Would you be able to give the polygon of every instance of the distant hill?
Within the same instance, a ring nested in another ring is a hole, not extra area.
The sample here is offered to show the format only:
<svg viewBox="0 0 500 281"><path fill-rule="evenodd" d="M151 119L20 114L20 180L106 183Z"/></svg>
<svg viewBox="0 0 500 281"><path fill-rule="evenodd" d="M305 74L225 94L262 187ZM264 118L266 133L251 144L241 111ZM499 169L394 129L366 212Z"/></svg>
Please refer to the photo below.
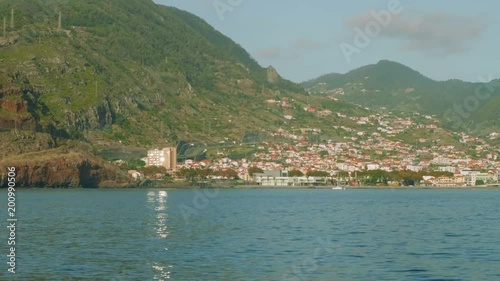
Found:
<svg viewBox="0 0 500 281"><path fill-rule="evenodd" d="M301 84L310 92L323 93L334 95L343 100L377 108L385 107L389 110L404 111L413 111L425 114L435 114L441 117L450 127L461 128L467 128L479 124L483 127L497 127L500 122L500 114L493 108L500 108L500 79L485 85L457 80L435 81L406 66L392 61L383 60L375 64L365 66L351 71L345 74L334 73L321 76L315 79L307 81Z"/></svg>

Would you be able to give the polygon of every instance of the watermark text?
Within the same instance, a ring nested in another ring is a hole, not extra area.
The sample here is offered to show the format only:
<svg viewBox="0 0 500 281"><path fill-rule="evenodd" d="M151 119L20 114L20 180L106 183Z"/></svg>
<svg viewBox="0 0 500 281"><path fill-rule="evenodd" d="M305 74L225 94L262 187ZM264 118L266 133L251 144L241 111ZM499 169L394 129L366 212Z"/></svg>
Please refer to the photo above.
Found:
<svg viewBox="0 0 500 281"><path fill-rule="evenodd" d="M366 23L363 29L356 27L353 29L354 33L353 44L342 42L339 46L347 62L350 63L354 54L358 54L371 43L372 39L378 36L382 31L382 29L390 25L394 17L402 13L404 9L403 8L400 0L390 0L387 5L387 9L378 11L371 11L370 15L373 19Z"/></svg>
<svg viewBox="0 0 500 281"><path fill-rule="evenodd" d="M8 216L7 223L7 227L9 231L8 242L7 240L8 249L7 262L8 266L8 271L15 274L16 266L16 225L17 221L16 214L16 189L15 191L16 183L16 171L15 167L8 167L8 178L7 176L8 186L7 211Z"/></svg>
<svg viewBox="0 0 500 281"><path fill-rule="evenodd" d="M225 17L223 16L228 12L232 12L238 6L242 4L243 0L214 0L212 4L218 16L221 21L224 21Z"/></svg>
<svg viewBox="0 0 500 281"><path fill-rule="evenodd" d="M198 215L200 211L206 208L210 205L210 199L213 199L217 197L220 191L217 187L216 189L203 189L203 191L198 190L194 190L195 194L192 201L192 206L184 203L180 204L179 207L181 213L186 224L189 224L190 218L194 215Z"/></svg>

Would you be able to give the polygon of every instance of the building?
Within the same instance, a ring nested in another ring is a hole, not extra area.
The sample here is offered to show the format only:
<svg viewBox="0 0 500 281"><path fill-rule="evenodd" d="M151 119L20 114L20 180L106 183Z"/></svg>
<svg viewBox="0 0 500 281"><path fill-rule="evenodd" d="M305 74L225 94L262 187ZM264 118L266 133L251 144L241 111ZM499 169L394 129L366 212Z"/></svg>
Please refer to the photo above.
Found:
<svg viewBox="0 0 500 281"><path fill-rule="evenodd" d="M439 169L438 170L442 172L447 172L454 173L456 172L456 168L453 166L441 166L437 168Z"/></svg>
<svg viewBox="0 0 500 281"><path fill-rule="evenodd" d="M148 152L146 164L148 166L162 166L166 168L168 170L172 170L176 169L177 163L177 157L176 148L174 147L168 147L160 150L159 149L149 150Z"/></svg>
<svg viewBox="0 0 500 281"><path fill-rule="evenodd" d="M328 181L326 177L308 177L304 176L300 177L289 177L288 171L282 170L266 170L262 173L256 173L253 175L255 183L259 185L266 186L324 186L328 184Z"/></svg>
<svg viewBox="0 0 500 281"><path fill-rule="evenodd" d="M440 187L452 187L456 186L455 182L453 177L441 176L437 178L435 182L435 186Z"/></svg>
<svg viewBox="0 0 500 281"><path fill-rule="evenodd" d="M370 163L366 165L366 169L369 171L374 170L378 170L380 169L380 165L376 163Z"/></svg>
<svg viewBox="0 0 500 281"><path fill-rule="evenodd" d="M481 181L485 183L489 182L491 179L489 174L487 173L483 173L477 170L463 169L460 173L465 179L467 185L470 186L475 186L477 181Z"/></svg>
<svg viewBox="0 0 500 281"><path fill-rule="evenodd" d="M135 180L137 181L142 180L144 180L144 174L143 174L136 170L128 170L128 174Z"/></svg>
<svg viewBox="0 0 500 281"><path fill-rule="evenodd" d="M266 170L262 173L257 173L253 174L254 180L258 185L269 186L288 186L290 181L290 179L288 176L288 171L278 170L269 171L271 170Z"/></svg>

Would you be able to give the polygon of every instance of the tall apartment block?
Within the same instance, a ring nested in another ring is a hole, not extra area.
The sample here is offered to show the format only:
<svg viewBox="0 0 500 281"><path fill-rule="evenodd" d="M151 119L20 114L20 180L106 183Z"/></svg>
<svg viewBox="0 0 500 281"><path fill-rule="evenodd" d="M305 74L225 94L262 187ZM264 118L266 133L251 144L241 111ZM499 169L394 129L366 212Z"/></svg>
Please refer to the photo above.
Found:
<svg viewBox="0 0 500 281"><path fill-rule="evenodd" d="M148 151L147 160L147 166L162 166L166 168L168 170L173 170L175 169L177 165L177 161L176 156L177 158L176 148L174 147L166 147L168 148L150 150Z"/></svg>

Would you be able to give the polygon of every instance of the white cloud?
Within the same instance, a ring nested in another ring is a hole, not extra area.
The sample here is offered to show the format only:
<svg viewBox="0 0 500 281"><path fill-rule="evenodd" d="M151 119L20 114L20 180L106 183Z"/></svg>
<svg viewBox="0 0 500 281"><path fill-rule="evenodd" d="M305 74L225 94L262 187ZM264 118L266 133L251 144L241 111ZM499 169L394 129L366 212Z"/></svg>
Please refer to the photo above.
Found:
<svg viewBox="0 0 500 281"><path fill-rule="evenodd" d="M310 39L305 37L302 37L297 39L291 43L291 47L294 49L301 50L306 50L321 49L327 47L327 44Z"/></svg>
<svg viewBox="0 0 500 281"><path fill-rule="evenodd" d="M275 59L281 56L283 52L284 51L280 48L266 48L268 49L263 49L256 52L257 56L267 59Z"/></svg>
<svg viewBox="0 0 500 281"><path fill-rule="evenodd" d="M481 18L455 15L444 12L424 13L412 13L411 15L406 11L404 11L398 15L393 14L389 24L381 29L379 37L384 38L400 40L404 49L434 55L446 55L464 52L470 49L472 44L487 28L487 22ZM346 21L346 26L352 30L356 27L364 30L367 23L375 21L372 10L352 17Z"/></svg>

